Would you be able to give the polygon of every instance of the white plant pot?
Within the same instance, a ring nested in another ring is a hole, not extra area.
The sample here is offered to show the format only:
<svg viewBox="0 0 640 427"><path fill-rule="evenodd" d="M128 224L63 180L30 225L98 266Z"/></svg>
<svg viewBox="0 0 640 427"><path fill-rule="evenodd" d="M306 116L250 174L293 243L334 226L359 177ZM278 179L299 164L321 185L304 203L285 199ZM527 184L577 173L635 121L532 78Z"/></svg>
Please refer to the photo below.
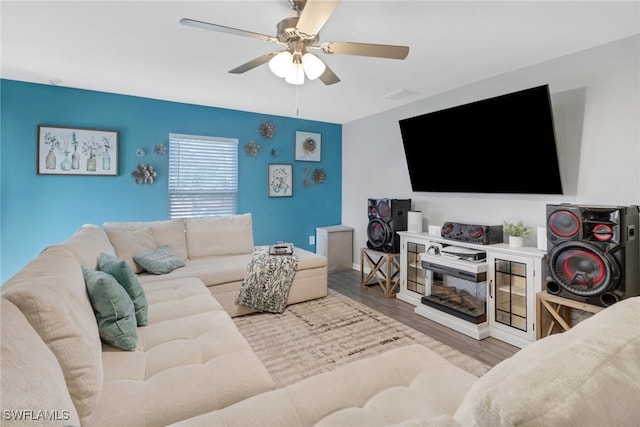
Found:
<svg viewBox="0 0 640 427"><path fill-rule="evenodd" d="M523 237L509 236L509 246L515 248L519 248L523 247L524 239Z"/></svg>

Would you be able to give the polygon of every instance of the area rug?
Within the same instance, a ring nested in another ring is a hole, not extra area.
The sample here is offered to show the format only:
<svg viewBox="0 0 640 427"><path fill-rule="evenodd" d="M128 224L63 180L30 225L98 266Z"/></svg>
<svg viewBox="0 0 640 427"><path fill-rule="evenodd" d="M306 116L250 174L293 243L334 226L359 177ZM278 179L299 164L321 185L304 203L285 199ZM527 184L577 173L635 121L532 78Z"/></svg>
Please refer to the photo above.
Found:
<svg viewBox="0 0 640 427"><path fill-rule="evenodd" d="M382 353L390 349L418 343L431 349L459 367L479 377L489 370L489 366L383 314L335 291L329 290L328 297L289 306L282 314L258 313L234 318L235 323L246 338L254 351L280 386L290 384L304 378L328 371L356 360Z"/></svg>

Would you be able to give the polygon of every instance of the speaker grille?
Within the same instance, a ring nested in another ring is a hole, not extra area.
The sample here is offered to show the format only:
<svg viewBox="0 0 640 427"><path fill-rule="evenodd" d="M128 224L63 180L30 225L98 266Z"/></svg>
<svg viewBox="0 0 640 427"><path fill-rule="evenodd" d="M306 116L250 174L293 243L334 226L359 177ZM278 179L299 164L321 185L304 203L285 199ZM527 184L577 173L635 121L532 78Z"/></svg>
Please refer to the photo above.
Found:
<svg viewBox="0 0 640 427"><path fill-rule="evenodd" d="M380 218L384 221L388 223L392 220L392 210L390 202L388 199L382 199L378 201L377 206L377 213Z"/></svg>
<svg viewBox="0 0 640 427"><path fill-rule="evenodd" d="M368 242L372 249L381 249L392 242L393 236L392 230L390 228L387 223L378 219L374 219L369 222L367 229Z"/></svg>
<svg viewBox="0 0 640 427"><path fill-rule="evenodd" d="M551 273L557 283L562 287L574 294L585 297L596 296L618 286L619 272L616 262L606 253L600 252L592 246L579 242L575 243L568 243L557 247L552 253L549 260Z"/></svg>
<svg viewBox="0 0 640 427"><path fill-rule="evenodd" d="M577 235L580 230L580 218L572 212L565 210L559 210L554 212L549 216L548 225L549 231L559 238L571 238Z"/></svg>

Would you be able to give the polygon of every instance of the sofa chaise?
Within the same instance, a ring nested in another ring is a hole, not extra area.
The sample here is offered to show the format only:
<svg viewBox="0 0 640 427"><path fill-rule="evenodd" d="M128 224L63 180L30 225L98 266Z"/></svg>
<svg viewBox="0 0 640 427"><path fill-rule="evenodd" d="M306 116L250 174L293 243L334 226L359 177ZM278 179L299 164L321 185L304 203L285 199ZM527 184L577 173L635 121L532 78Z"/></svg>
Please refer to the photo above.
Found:
<svg viewBox="0 0 640 427"><path fill-rule="evenodd" d="M230 318L243 313L229 294L236 292L237 273L203 274L205 258L245 271L250 253L222 254L204 252L207 246L239 244L231 234L238 231L229 223L250 221L250 217L233 216L208 225L214 228L227 221L215 237L195 224L193 237L185 220L182 233L173 221L149 223L110 223L84 226L63 243L48 247L1 287L0 398L2 425L164 426L173 424L187 426L373 426L390 425L419 426L606 425L637 426L640 416L637 401L640 394L640 297L626 299L582 322L569 331L534 342L478 378L420 344L400 348L279 388ZM96 269L96 259L105 253L128 262L147 245L169 248L186 265L161 276L137 272L146 299L147 325L136 327L137 341L132 351L121 350L103 342L83 270ZM317 288L323 260L301 250L301 258L310 257L307 279ZM296 286L304 287L306 281L293 282L291 295L302 300L326 295L326 270L323 291L292 290ZM206 237L201 247L192 239ZM165 232L164 228L175 227L176 234Z"/></svg>

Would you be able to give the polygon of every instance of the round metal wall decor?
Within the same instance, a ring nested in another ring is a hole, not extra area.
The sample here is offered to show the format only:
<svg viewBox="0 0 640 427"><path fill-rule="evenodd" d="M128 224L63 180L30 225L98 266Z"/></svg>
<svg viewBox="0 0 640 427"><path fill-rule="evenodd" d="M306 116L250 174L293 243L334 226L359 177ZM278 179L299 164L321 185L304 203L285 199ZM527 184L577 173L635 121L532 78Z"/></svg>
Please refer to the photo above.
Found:
<svg viewBox="0 0 640 427"><path fill-rule="evenodd" d="M260 126L259 131L262 137L267 138L271 138L274 136L276 129L274 124L270 122L262 122Z"/></svg>
<svg viewBox="0 0 640 427"><path fill-rule="evenodd" d="M139 164L136 169L131 174L135 179L136 184L153 184L154 180L156 179L158 175L156 170L154 166L150 164L144 165L146 164Z"/></svg>
<svg viewBox="0 0 640 427"><path fill-rule="evenodd" d="M246 144L244 145L244 149L246 156L257 156L260 148L260 146L252 140L251 140Z"/></svg>
<svg viewBox="0 0 640 427"><path fill-rule="evenodd" d="M327 175L324 169L322 168L317 168L319 169L315 169L312 176L313 180L316 184L321 184L326 182Z"/></svg>

